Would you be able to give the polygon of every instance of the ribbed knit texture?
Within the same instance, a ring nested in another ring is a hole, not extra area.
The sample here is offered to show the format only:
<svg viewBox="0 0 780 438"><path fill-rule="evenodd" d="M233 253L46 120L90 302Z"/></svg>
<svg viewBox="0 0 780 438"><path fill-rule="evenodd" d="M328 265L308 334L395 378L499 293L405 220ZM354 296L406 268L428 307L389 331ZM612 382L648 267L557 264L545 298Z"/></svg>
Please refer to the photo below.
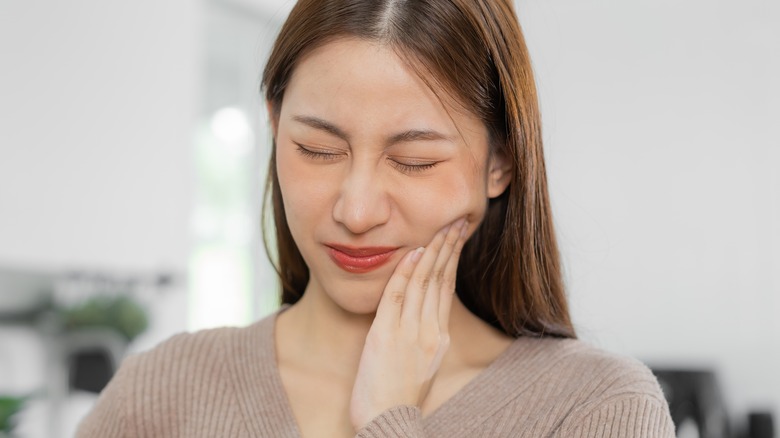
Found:
<svg viewBox="0 0 780 438"><path fill-rule="evenodd" d="M356 433L359 438L404 437L418 438L538 437L674 437L674 430L666 403L655 378L645 366L635 360L612 355L575 340L519 338L487 368L439 408L424 418L418 407L400 406L387 410ZM127 358L77 432L77 438L148 437L260 437L297 438L301 436L281 380L275 356L274 334L275 314L245 328L222 328L175 336L152 350ZM329 431L322 431L321 437L330 437Z"/></svg>

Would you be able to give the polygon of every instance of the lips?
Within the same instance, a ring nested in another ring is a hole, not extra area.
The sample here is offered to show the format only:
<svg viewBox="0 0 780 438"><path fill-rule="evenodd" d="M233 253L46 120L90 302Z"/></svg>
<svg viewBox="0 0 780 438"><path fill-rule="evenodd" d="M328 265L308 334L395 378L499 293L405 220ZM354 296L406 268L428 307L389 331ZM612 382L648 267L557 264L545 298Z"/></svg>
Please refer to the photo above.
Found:
<svg viewBox="0 0 780 438"><path fill-rule="evenodd" d="M346 271L352 273L365 273L376 269L387 263L398 248L394 247L351 247L334 244L325 244L328 249L328 254L337 266Z"/></svg>

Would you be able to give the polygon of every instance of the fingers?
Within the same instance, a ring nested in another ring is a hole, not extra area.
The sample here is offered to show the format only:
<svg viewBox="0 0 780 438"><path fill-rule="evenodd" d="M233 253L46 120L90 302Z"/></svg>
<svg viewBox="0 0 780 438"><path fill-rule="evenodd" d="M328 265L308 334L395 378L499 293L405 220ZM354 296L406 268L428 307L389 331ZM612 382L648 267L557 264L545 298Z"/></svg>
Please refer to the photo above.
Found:
<svg viewBox="0 0 780 438"><path fill-rule="evenodd" d="M465 217L456 222L448 231L433 268L429 275L430 283L424 297L421 319L422 323L428 325L432 328L440 328L439 315L442 304L447 308L441 311L448 313L452 301L440 303L442 295L446 293L445 289L450 288L454 290L458 259L460 242L465 234L461 231L466 225ZM443 325L442 330L447 328Z"/></svg>
<svg viewBox="0 0 780 438"><path fill-rule="evenodd" d="M415 267L424 253L424 247L419 247L405 255L391 276L381 296L374 322L375 325L397 327L407 292L407 288Z"/></svg>
<svg viewBox="0 0 780 438"><path fill-rule="evenodd" d="M381 298L374 321L375 325L393 328L403 324L413 334L419 330L421 321L437 331L440 326L446 331L448 326L440 324L448 321L455 284L459 255L464 243L468 223L462 218L438 232L427 247L417 249L406 254L390 277Z"/></svg>
<svg viewBox="0 0 780 438"><path fill-rule="evenodd" d="M448 260L443 275L444 282L441 287L440 300L438 308L438 319L440 330L448 334L450 310L451 308L456 285L457 269L460 256L465 243L468 230L468 222L465 222L460 230L459 237L452 250L452 254Z"/></svg>
<svg viewBox="0 0 780 438"><path fill-rule="evenodd" d="M435 266L441 250L445 243L447 235L453 227L451 225L438 232L430 244L428 245L419 262L415 267L409 284L401 315L401 323L405 325L414 331L419 325L423 300L433 280L431 274Z"/></svg>

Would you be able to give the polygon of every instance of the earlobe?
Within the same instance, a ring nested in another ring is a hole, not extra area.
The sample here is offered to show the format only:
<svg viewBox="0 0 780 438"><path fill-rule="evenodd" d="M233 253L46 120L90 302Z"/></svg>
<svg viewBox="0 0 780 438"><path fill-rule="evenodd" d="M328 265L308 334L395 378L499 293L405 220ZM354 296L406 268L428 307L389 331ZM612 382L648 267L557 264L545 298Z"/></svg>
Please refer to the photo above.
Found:
<svg viewBox="0 0 780 438"><path fill-rule="evenodd" d="M489 198L494 198L500 196L506 190L512 179L513 171L512 161L501 155L495 153L491 154L487 185L487 194Z"/></svg>

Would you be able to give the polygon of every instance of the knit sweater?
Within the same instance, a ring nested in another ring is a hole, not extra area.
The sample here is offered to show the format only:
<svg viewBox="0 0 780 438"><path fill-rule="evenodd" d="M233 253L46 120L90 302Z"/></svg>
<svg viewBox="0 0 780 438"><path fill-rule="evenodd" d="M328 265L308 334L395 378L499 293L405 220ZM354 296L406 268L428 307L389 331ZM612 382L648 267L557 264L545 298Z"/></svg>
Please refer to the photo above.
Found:
<svg viewBox="0 0 780 438"><path fill-rule="evenodd" d="M527 437L674 437L674 429L666 402L655 378L645 366L635 360L606 353L578 340L520 337L485 369L436 410L424 417L417 406L399 406L386 410L356 433L359 438L400 437L420 438ZM274 333L277 312L247 327L214 329L175 336L153 349L127 358L78 429L77 438L148 437L254 437L297 438L301 436L283 386L276 359Z"/></svg>

